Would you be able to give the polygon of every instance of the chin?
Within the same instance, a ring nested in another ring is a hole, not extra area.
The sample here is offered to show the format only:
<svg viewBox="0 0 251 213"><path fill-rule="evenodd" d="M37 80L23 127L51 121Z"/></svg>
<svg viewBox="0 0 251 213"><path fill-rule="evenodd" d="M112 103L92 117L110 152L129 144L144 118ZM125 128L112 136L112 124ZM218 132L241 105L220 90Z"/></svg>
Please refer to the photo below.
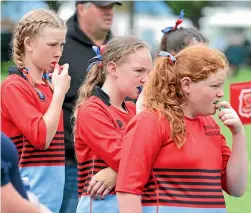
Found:
<svg viewBox="0 0 251 213"><path fill-rule="evenodd" d="M131 95L126 97L128 97L128 98L132 99L136 100L134 99L138 99L139 95Z"/></svg>
<svg viewBox="0 0 251 213"><path fill-rule="evenodd" d="M212 111L207 113L206 112L204 116L211 116L215 114L216 112L216 110Z"/></svg>
<svg viewBox="0 0 251 213"><path fill-rule="evenodd" d="M113 25L109 24L105 24L103 27L103 31L108 32L111 30L111 26Z"/></svg>
<svg viewBox="0 0 251 213"><path fill-rule="evenodd" d="M44 70L50 73L52 73L54 70L54 68L50 67L49 67Z"/></svg>
<svg viewBox="0 0 251 213"><path fill-rule="evenodd" d="M196 115L199 116L209 116L214 115L216 111L213 112L213 111L209 112L201 112Z"/></svg>

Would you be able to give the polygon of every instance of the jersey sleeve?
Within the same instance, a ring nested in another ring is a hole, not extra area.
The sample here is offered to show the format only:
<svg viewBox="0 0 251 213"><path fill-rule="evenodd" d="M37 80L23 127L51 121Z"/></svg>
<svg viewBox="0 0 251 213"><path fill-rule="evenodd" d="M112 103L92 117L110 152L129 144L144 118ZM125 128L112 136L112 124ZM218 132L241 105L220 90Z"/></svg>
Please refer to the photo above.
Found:
<svg viewBox="0 0 251 213"><path fill-rule="evenodd" d="M161 148L167 137L163 127L161 119L156 115L151 112L145 111L135 116L130 122L127 127L126 134L123 141L123 145L119 170L117 179L116 188L117 192L131 193L132 194L141 195L143 189L149 178L150 174L152 170L153 164Z"/></svg>
<svg viewBox="0 0 251 213"><path fill-rule="evenodd" d="M25 137L35 148L39 149L43 149L46 141L46 136L47 132L46 125L43 119L43 114L38 110L32 95L30 91L26 87L26 86L21 83L14 82L10 83L3 88L2 89L2 98L1 103L3 112L9 119L19 130Z"/></svg>
<svg viewBox="0 0 251 213"><path fill-rule="evenodd" d="M120 156L122 137L119 131L115 126L112 120L109 115L102 107L92 104L88 105L88 106L80 108L77 116L76 125L76 133L87 146L100 158L108 164L113 170L118 171L119 164L120 160Z"/></svg>
<svg viewBox="0 0 251 213"><path fill-rule="evenodd" d="M227 146L225 138L222 134L221 136L222 140L222 158L223 162L222 165L222 176L221 174L222 189L226 192L228 192L227 185L226 170L227 164L231 154L230 148Z"/></svg>

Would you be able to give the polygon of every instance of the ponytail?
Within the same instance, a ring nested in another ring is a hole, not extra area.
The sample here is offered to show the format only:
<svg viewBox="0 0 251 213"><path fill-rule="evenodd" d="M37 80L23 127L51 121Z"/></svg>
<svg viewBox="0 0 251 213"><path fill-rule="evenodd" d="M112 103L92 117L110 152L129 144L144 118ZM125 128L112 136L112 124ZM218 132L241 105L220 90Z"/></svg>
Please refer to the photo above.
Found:
<svg viewBox="0 0 251 213"><path fill-rule="evenodd" d="M182 99L180 94L175 67L175 62L173 62L171 58L174 56L168 55L164 55L157 58L154 70L150 74L148 81L144 87L145 101L146 108L151 110L160 112L161 115L165 116L170 123L171 131L171 139L174 140L179 148L184 142L185 134L185 127L184 116L183 112L181 108Z"/></svg>
<svg viewBox="0 0 251 213"><path fill-rule="evenodd" d="M102 87L105 81L106 76L103 70L102 63L100 62L92 65L88 73L84 82L84 84L82 84L78 91L78 98L77 98L73 112L73 116L72 118L74 119L73 124L74 122L73 129L73 134L75 134L75 121L77 116L78 108L81 104L82 102L86 100L90 97L92 96L93 91L96 86Z"/></svg>
<svg viewBox="0 0 251 213"><path fill-rule="evenodd" d="M102 66L100 66L100 63L95 63L91 68L89 72L88 72L84 83L79 89L78 99L76 100L81 100L79 101L85 100L92 96L93 89L97 86L102 87L105 81L105 74L103 70ZM78 101L77 102L78 104Z"/></svg>

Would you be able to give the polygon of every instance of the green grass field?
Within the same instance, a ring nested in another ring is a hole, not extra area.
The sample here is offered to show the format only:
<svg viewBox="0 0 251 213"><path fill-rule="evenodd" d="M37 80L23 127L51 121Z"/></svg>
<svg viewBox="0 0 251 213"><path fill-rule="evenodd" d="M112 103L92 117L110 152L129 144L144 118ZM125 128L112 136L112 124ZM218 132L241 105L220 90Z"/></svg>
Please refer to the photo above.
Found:
<svg viewBox="0 0 251 213"><path fill-rule="evenodd" d="M246 124L245 129L247 135L248 143L249 164L249 182L246 194L243 197L239 198L231 197L227 195L225 195L227 204L228 213L246 213L250 212L251 208L251 156L251 146L250 141L251 143L251 125L247 125ZM225 86L225 95L224 100L230 101L229 100L229 86L231 83L238 82L247 81L251 81L251 70L244 70L238 74L238 76L228 79ZM219 124L221 127L222 131L226 138L231 148L231 134L229 130L224 126L223 126L219 120L217 120ZM6 76L6 72L2 72L1 76L2 81Z"/></svg>

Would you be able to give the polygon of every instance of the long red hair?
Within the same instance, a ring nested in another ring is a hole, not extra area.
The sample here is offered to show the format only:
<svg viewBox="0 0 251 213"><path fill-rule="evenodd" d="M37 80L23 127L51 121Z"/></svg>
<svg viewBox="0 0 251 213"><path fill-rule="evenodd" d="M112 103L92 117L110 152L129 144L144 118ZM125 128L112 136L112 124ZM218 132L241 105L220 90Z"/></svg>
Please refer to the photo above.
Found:
<svg viewBox="0 0 251 213"><path fill-rule="evenodd" d="M149 79L144 88L144 104L148 109L159 112L167 118L170 123L171 129L171 137L179 147L184 143L185 133L185 125L184 114L180 106L185 103L186 99L181 89L180 80L184 77L189 77L194 83L206 79L211 73L215 73L220 69L228 69L228 63L226 58L223 53L219 51L200 44L201 45L196 45L190 46L182 50L175 56L176 61L173 65L167 57L159 56L156 60L154 69L152 71L149 75Z"/></svg>

